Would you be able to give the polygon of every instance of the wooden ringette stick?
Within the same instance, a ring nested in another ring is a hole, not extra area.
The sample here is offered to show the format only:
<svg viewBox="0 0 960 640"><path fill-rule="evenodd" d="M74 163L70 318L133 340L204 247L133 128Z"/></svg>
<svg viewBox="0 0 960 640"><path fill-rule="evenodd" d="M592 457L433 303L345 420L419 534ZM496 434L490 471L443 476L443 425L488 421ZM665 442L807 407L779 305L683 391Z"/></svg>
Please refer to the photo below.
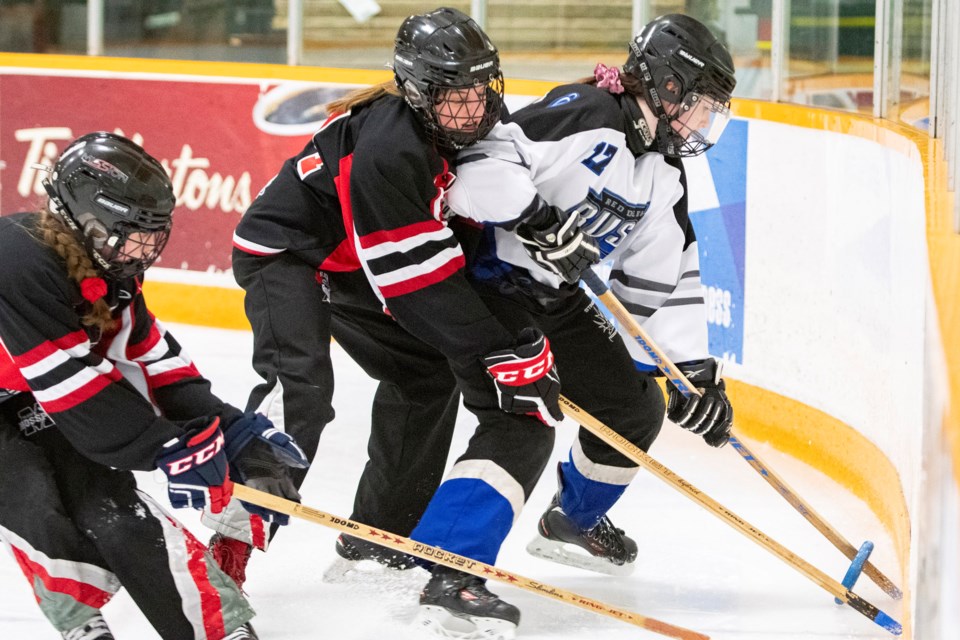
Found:
<svg viewBox="0 0 960 640"><path fill-rule="evenodd" d="M599 277L590 269L581 276L583 280L604 305L617 319L628 334L635 338L661 371L685 396L701 394L656 344ZM745 446L741 440L734 435L729 439L732 446L781 496L850 560L855 560L859 550L825 521L822 517L765 464ZM902 591L886 576L867 560L863 566L863 572L885 592L895 599L902 599Z"/></svg>
<svg viewBox="0 0 960 640"><path fill-rule="evenodd" d="M240 484L234 483L234 497L261 507L336 529L358 538L411 555L487 579L497 580L521 589L628 623L668 637L683 640L709 640L709 636L606 604L478 561L397 535L321 511Z"/></svg>
<svg viewBox="0 0 960 640"><path fill-rule="evenodd" d="M895 635L903 633L900 623L777 542L704 493L563 396L560 396L560 405L563 412L617 451L651 472L755 542L762 546L837 598Z"/></svg>
<svg viewBox="0 0 960 640"><path fill-rule="evenodd" d="M730 443L734 448L773 488L829 541L851 561L855 560L858 554L858 550L838 532L829 525L812 507L801 499L786 483L761 461L737 437L730 437ZM896 585L868 560L863 563L863 572L886 593L893 598L898 600L902 598L902 592Z"/></svg>

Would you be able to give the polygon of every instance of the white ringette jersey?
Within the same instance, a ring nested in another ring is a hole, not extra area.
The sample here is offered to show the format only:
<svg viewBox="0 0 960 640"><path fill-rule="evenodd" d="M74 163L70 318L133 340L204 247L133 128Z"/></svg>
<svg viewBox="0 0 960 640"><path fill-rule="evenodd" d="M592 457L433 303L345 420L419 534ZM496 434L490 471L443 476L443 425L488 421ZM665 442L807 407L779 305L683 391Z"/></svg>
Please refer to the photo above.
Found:
<svg viewBox="0 0 960 640"><path fill-rule="evenodd" d="M706 312L701 288L697 243L687 213L682 170L657 153L645 153L631 122L641 116L635 100L625 94L617 97L590 85L564 85L512 115L507 123L498 125L483 141L460 153L456 181L449 192L448 205L453 212L494 228L486 233L473 276L481 280L497 277L493 274L514 268L524 268L534 280L553 288L563 287L559 277L534 263L511 229L522 219L546 205L577 212L581 229L598 241L604 265L610 265L609 288L674 362L688 362L708 357ZM625 340L633 358L646 369L654 365L631 337Z"/></svg>

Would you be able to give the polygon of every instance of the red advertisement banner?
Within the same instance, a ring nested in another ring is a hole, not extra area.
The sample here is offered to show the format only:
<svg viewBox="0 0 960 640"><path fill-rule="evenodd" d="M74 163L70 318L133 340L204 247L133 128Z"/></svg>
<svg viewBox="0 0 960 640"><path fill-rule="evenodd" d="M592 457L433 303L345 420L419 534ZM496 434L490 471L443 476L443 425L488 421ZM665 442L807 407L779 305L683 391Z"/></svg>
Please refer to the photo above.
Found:
<svg viewBox="0 0 960 640"><path fill-rule="evenodd" d="M157 266L206 272L229 269L232 232L242 213L287 157L297 154L326 115L321 105L348 90L315 84L245 81L199 80L32 75L0 73L0 213L5 214L36 209L43 200L41 181L47 174L32 165L51 165L69 140L91 131L104 130L123 134L139 143L164 165L171 177L177 198L172 239Z"/></svg>

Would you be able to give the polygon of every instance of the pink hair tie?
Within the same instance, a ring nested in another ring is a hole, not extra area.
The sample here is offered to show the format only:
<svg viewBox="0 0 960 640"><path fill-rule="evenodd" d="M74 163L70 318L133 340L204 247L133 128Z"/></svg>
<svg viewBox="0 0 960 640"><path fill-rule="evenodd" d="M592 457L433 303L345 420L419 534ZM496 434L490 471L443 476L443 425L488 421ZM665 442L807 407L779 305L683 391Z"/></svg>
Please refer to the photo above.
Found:
<svg viewBox="0 0 960 640"><path fill-rule="evenodd" d="M80 285L81 294L83 298L92 303L104 297L107 293L108 289L105 280L99 277L87 277L81 280Z"/></svg>
<svg viewBox="0 0 960 640"><path fill-rule="evenodd" d="M596 87L605 89L612 94L619 94L625 92L620 80L620 71L618 67L609 67L599 62L594 69L594 76L597 82Z"/></svg>

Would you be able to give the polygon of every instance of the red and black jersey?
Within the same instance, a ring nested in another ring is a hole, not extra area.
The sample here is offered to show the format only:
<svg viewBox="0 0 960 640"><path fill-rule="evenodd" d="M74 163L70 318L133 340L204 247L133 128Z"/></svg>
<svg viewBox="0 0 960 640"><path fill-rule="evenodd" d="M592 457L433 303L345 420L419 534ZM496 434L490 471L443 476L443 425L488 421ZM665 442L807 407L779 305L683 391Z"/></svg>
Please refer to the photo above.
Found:
<svg viewBox="0 0 960 640"><path fill-rule="evenodd" d="M111 284L107 297L115 305L113 313L118 328L105 335L80 323L88 307L75 282L68 277L62 258L40 240L35 228L40 216L28 212L0 218L0 389L31 393L61 431L81 453L99 463L123 469L151 470L163 443L184 434L177 422L204 416L220 415L226 425L241 413L212 394L209 381L203 378L182 348L148 310L137 278Z"/></svg>
<svg viewBox="0 0 960 640"><path fill-rule="evenodd" d="M235 231L235 248L262 257L289 251L321 271L333 273L362 269L374 293L403 327L452 359L473 359L512 344L512 337L490 313L464 277L464 252L442 214L445 193L454 178L448 161L427 140L414 113L400 97L386 95L344 114L331 116L299 155L286 161L280 171L254 200Z"/></svg>

